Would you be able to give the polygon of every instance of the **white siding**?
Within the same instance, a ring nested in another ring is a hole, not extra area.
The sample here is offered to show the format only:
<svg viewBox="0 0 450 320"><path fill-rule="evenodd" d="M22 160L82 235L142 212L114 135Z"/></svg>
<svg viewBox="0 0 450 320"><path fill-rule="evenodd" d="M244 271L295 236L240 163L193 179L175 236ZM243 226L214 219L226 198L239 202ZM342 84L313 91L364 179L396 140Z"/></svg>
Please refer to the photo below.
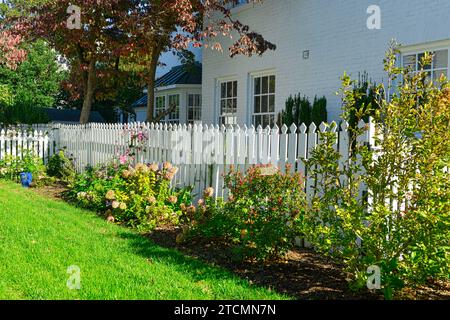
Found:
<svg viewBox="0 0 450 320"><path fill-rule="evenodd" d="M335 120L339 117L341 107L340 98L335 94L340 86L340 78L345 70L356 79L359 71L367 71L372 80L380 83L385 77L383 70L383 59L390 40L394 38L403 45L412 45L450 39L450 0L376 0L265 0L263 5L247 5L237 10L239 20L255 29L277 45L277 51L267 53L262 57L249 58L241 56L229 59L226 41L222 41L224 48L224 53L203 49L203 123L216 123L218 119L217 92L217 84L220 79L226 78L238 80L238 123L249 123L251 118L250 87L252 73L268 70L277 75L276 112L282 111L287 96L300 92L310 97L325 95L328 101L329 120ZM365 24L369 15L365 11L372 4L380 5L382 20L381 30L369 30ZM310 50L309 60L302 59L304 50Z"/></svg>

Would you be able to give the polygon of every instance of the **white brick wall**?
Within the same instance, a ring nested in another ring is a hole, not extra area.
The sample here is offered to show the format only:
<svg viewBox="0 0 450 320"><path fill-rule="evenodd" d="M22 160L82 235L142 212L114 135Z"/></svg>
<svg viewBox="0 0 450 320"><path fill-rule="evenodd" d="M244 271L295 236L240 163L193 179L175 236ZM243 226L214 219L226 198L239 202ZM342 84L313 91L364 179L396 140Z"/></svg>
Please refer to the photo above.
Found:
<svg viewBox="0 0 450 320"><path fill-rule="evenodd" d="M229 58L227 48L229 40L223 40L224 54L207 48L203 50L203 123L217 123L219 114L217 99L217 81L222 78L238 79L238 123L251 123L251 107L249 90L252 73L270 69L274 70L277 77L276 113L282 110L288 96L299 92L310 97L325 95L328 101L329 120L335 120L339 117L341 108L340 99L335 94L340 86L340 78L345 70L356 79L359 71L367 71L372 79L377 82L383 81L383 59L390 40L394 38L403 45L412 45L450 39L450 0L267 0L261 5L248 5L239 10L237 16L243 23L248 24L278 46L276 51L267 53L262 57L243 57ZM382 22L381 30L370 30L365 26L369 15L365 12L370 5L377 5L381 6ZM304 61L302 55L305 50L310 50L310 58Z"/></svg>

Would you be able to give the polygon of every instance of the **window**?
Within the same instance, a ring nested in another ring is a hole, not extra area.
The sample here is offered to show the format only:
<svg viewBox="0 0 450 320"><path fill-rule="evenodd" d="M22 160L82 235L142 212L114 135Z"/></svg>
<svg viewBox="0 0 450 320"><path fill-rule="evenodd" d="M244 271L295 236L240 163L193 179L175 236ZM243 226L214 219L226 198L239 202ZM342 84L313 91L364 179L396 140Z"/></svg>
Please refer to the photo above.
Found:
<svg viewBox="0 0 450 320"><path fill-rule="evenodd" d="M168 98L169 106L167 107L171 109L174 105L175 107L175 109L169 114L168 118L168 122L171 123L176 124L174 123L179 123L180 117L180 97L177 93L177 95L169 95Z"/></svg>
<svg viewBox="0 0 450 320"><path fill-rule="evenodd" d="M268 75L270 76L254 77L254 84L253 117L252 121L254 126L256 127L260 125L264 128L268 126L273 126L275 123L275 96L276 80L275 75Z"/></svg>
<svg viewBox="0 0 450 320"><path fill-rule="evenodd" d="M448 49L431 52L434 56L431 64L423 66L424 71L426 71L428 75L428 80L432 79L434 81L439 79L443 75L448 77L448 64L449 62ZM421 65L425 52L418 52L420 53L408 54L403 55L403 67L410 69L414 72L417 72L422 69L422 65Z"/></svg>
<svg viewBox="0 0 450 320"><path fill-rule="evenodd" d="M188 116L187 114L188 123L192 124L196 121L200 121L201 119L201 95L199 94L189 94L188 97L188 104L187 108Z"/></svg>
<svg viewBox="0 0 450 320"><path fill-rule="evenodd" d="M222 82L220 86L221 87L220 102L220 123L224 125L233 125L237 124L237 87L238 81L230 81L228 82Z"/></svg>
<svg viewBox="0 0 450 320"><path fill-rule="evenodd" d="M166 105L165 100L166 102L165 96L158 96L160 97L156 97L155 110L155 117L157 117L166 110ZM165 116L163 119L160 120L164 121L165 120Z"/></svg>

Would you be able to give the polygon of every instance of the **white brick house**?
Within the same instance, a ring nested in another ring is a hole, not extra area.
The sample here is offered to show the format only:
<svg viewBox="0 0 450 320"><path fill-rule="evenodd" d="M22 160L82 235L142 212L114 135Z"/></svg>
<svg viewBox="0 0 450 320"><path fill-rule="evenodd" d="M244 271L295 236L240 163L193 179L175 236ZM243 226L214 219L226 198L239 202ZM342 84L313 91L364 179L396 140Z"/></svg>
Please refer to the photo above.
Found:
<svg viewBox="0 0 450 320"><path fill-rule="evenodd" d="M278 45L276 51L268 52L262 57L249 58L241 56L230 59L226 49L223 53L207 49L203 49L202 119L204 123L220 123L257 124L263 118L275 117L284 108L286 99L292 94L300 93L313 99L315 95L326 96L329 121L338 119L341 112L341 102L336 93L340 86L340 78L345 71L356 79L360 72L367 71L371 79L378 83L384 80L383 59L391 39L395 39L403 45L401 58L405 64L414 63L417 55L425 51L437 52L432 68L436 76L441 73L448 75L450 40L450 0L264 0L262 5L245 4L233 9L235 16L241 21L262 34L268 40ZM366 11L370 5L378 5L381 10L381 29L370 30L367 26L367 20L371 15ZM224 49L230 44L229 40L221 39ZM255 101L264 105L255 109ZM259 83L266 88L259 90ZM221 105L226 107L223 111Z"/></svg>

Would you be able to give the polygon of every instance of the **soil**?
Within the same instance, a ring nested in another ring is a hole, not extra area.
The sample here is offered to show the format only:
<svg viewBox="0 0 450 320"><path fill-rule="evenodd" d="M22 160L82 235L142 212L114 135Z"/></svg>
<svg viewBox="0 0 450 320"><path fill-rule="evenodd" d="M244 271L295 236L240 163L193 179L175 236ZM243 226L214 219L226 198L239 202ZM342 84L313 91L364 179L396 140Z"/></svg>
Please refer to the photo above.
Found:
<svg viewBox="0 0 450 320"><path fill-rule="evenodd" d="M233 273L255 285L263 286L299 299L314 300L379 300L384 298L381 293L367 290L356 293L349 290L348 284L342 271L342 267L310 249L298 248L289 252L283 260L273 262L262 265L249 262L233 262L231 246L223 243L201 242L191 242L187 244L176 244L176 237L181 231L176 227L165 227L156 230L152 233L146 236L159 245L163 247L175 249L186 255L213 265L219 266L229 270ZM406 288L397 295L397 299L408 300L450 300L450 282L430 282L423 286L415 288ZM67 189L63 183L34 189L43 196L62 201L62 192Z"/></svg>
<svg viewBox="0 0 450 320"><path fill-rule="evenodd" d="M379 300L384 298L381 293L367 290L357 293L350 291L341 266L307 248L299 248L288 252L285 259L262 265L249 262L233 262L231 247L222 243L193 242L188 244L176 244L176 236L181 231L173 227L166 227L157 230L147 236L157 244L164 247L177 249L187 255L214 265L223 267L253 284L267 287L278 292L287 294L298 299L315 300ZM408 300L445 300L450 299L450 283L435 282L413 289L407 288L397 295L397 299Z"/></svg>

